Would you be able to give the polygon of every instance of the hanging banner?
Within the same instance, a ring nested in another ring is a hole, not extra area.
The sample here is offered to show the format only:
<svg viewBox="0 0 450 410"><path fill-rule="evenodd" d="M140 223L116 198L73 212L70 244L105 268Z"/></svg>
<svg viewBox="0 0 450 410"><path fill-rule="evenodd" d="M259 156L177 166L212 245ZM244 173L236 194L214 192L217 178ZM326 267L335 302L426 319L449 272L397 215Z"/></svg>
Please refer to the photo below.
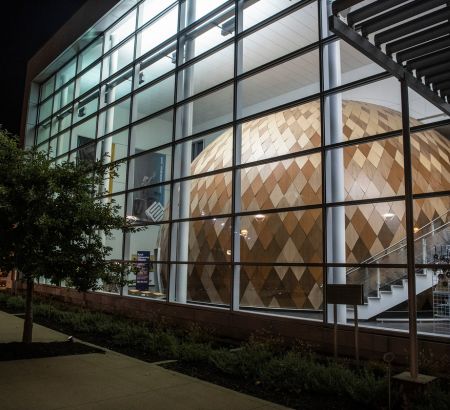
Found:
<svg viewBox="0 0 450 410"><path fill-rule="evenodd" d="M149 291L149 275L150 251L137 251L137 266L139 270L136 275L136 289L140 291Z"/></svg>

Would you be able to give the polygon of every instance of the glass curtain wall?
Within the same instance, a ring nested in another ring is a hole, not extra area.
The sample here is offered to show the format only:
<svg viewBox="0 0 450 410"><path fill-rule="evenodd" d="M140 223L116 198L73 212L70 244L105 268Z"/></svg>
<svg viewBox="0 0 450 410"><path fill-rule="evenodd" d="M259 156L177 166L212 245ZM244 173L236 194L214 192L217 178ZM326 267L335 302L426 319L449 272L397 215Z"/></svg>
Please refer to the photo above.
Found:
<svg viewBox="0 0 450 410"><path fill-rule="evenodd" d="M411 90L405 105L399 81L347 44L339 40L327 30L328 0L207 0L163 1L146 0L140 2L42 84L34 143L58 162L100 159L119 164L118 175L106 181L102 200L120 203L124 217L146 228L135 234L115 233L106 243L114 248L110 259L136 262L139 272L124 289L103 290L169 302L205 304L220 309L242 310L250 313L296 317L327 322L332 316L332 307L326 304L325 285L332 283L363 284L367 304L359 309L363 325L408 330L407 237L413 235L418 315L431 320L419 325L419 331L450 334L444 323L449 312L449 264L450 119ZM352 324L352 307L338 306L338 321ZM409 209L413 210L413 223L408 224Z"/></svg>

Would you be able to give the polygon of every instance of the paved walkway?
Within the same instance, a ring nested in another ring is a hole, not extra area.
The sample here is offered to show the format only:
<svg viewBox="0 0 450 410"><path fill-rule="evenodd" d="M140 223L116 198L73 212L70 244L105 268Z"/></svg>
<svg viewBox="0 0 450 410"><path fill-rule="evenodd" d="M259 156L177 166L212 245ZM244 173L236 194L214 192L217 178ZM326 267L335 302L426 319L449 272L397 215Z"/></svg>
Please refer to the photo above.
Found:
<svg viewBox="0 0 450 410"><path fill-rule="evenodd" d="M0 383L1 395L0 409L5 410L54 410L58 409L77 410L85 409L100 410L140 410L144 409L159 410L210 410L254 410L286 409L283 407L202 381L126 356L108 350L105 354L90 354L37 359L0 362ZM0 311L0 342L20 341L23 320ZM66 340L67 336L41 326L34 325L34 341L53 341Z"/></svg>

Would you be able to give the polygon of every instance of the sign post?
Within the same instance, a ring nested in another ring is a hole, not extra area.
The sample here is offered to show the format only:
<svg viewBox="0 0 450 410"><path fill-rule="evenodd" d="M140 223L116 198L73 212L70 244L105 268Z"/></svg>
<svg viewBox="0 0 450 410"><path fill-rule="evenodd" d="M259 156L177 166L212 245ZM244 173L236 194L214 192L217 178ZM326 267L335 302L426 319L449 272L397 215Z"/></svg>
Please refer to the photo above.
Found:
<svg viewBox="0 0 450 410"><path fill-rule="evenodd" d="M357 305L364 305L364 293L362 284L329 284L326 288L326 296L328 304L333 304L334 316L333 314L334 322L334 356L337 360L338 352L338 345L337 341L338 337L337 330L337 304L353 305L354 309L354 332L355 358L358 363L359 361L359 337L358 318Z"/></svg>

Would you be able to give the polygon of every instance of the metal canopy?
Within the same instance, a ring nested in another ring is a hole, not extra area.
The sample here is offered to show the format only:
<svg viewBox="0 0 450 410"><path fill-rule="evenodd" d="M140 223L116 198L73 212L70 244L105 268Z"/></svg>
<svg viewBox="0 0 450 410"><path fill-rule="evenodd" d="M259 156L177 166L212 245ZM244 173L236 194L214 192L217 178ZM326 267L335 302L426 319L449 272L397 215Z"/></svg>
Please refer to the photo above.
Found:
<svg viewBox="0 0 450 410"><path fill-rule="evenodd" d="M331 31L399 79L405 80L409 87L418 93L448 115L450 114L450 2L446 0L375 0L367 4L368 0L335 0L332 6L332 14L329 19Z"/></svg>

